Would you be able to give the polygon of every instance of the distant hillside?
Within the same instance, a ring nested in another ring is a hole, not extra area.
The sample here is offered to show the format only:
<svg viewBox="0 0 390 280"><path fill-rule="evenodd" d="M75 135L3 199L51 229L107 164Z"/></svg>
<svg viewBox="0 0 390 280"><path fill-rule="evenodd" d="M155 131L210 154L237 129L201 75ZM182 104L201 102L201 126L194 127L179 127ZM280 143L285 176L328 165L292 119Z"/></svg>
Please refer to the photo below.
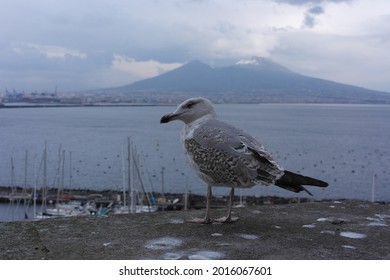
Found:
<svg viewBox="0 0 390 280"><path fill-rule="evenodd" d="M292 71L287 68L268 59L257 57L249 59L243 59L233 65L217 68L213 68L206 64L199 61L193 61L173 70L155 77L136 82L132 84L117 88L105 89L104 93L119 93L162 100L170 100L183 99L190 96L205 96L217 102L270 102L303 103L307 102L318 103L390 103L390 93L376 91L354 86L306 76Z"/></svg>

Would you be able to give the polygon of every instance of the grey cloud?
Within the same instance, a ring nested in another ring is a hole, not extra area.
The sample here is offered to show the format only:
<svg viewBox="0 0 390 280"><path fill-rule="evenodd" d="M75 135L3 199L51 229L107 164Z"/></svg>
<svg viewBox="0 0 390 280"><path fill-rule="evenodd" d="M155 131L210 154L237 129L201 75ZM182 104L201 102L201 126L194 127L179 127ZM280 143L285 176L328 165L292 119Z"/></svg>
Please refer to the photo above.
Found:
<svg viewBox="0 0 390 280"><path fill-rule="evenodd" d="M309 14L305 14L305 16L303 22L303 27L312 28L314 27L315 23L315 17Z"/></svg>
<svg viewBox="0 0 390 280"><path fill-rule="evenodd" d="M316 16L320 15L325 13L324 9L320 6L320 4L329 3L335 3L350 2L355 0L272 0L275 2L279 3L283 3L291 5L301 6L306 5L316 5L307 10L305 14L304 15L304 19L302 25L303 28L312 28L315 26L316 22Z"/></svg>
<svg viewBox="0 0 390 280"><path fill-rule="evenodd" d="M313 28L315 25L315 17L321 14L323 14L325 13L324 9L320 6L316 6L311 8L304 14L305 16L303 22L303 27L309 28Z"/></svg>
<svg viewBox="0 0 390 280"><path fill-rule="evenodd" d="M317 6L310 8L307 12L311 14L320 15L318 14L323 14L325 12L323 8L320 6Z"/></svg>

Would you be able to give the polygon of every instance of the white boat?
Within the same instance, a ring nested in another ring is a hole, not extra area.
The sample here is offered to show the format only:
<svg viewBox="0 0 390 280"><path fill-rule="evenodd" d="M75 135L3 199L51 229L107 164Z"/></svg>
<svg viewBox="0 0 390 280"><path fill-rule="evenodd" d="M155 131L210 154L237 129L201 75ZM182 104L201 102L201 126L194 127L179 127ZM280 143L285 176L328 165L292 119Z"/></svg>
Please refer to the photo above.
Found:
<svg viewBox="0 0 390 280"><path fill-rule="evenodd" d="M158 206L154 205L146 206L148 205L136 205L135 213L147 213L154 212L158 211ZM134 213L128 206L122 206L124 205L120 206L114 207L113 212L113 214L123 214Z"/></svg>
<svg viewBox="0 0 390 280"><path fill-rule="evenodd" d="M72 216L89 215L97 213L98 211L95 206L89 203L88 203L84 205L80 202L75 201L71 201L67 203L61 203L57 204L53 207L49 207L43 210L42 214L37 216L38 219L44 217L68 217Z"/></svg>

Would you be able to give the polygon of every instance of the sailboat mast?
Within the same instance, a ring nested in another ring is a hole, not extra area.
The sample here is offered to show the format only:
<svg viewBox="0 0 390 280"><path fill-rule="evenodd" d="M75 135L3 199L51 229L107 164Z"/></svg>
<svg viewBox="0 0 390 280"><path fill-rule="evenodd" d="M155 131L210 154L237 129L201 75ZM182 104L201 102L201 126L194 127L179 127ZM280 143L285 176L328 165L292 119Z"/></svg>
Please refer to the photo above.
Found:
<svg viewBox="0 0 390 280"><path fill-rule="evenodd" d="M37 183L38 177L36 173L36 156L38 155L34 155L34 162L33 166L34 166L33 172L34 172L33 176L34 180L34 184L33 199L33 215L34 221L36 218L36 199L37 199L36 195Z"/></svg>
<svg viewBox="0 0 390 280"><path fill-rule="evenodd" d="M125 163L125 158L124 145L122 145L122 181L123 199L123 204L124 210L126 207L126 180Z"/></svg>
<svg viewBox="0 0 390 280"><path fill-rule="evenodd" d="M47 142L46 140L45 145L43 161L43 181L42 198L42 209L43 211L46 207L46 200L47 182Z"/></svg>
<svg viewBox="0 0 390 280"><path fill-rule="evenodd" d="M14 187L15 181L15 173L14 160L12 155L11 157L11 189L10 204L12 211L12 220L14 220L15 210L13 206L14 206L15 190L15 185Z"/></svg>
<svg viewBox="0 0 390 280"><path fill-rule="evenodd" d="M128 184L130 197L129 210L130 213L135 213L136 211L136 207L135 192L133 178L133 161L132 148L131 137L128 137L128 158L129 162L128 179Z"/></svg>
<svg viewBox="0 0 390 280"><path fill-rule="evenodd" d="M25 153L25 173L23 193L24 203L25 218L27 219L28 218L27 211L27 192L27 186L28 168L28 150L26 150Z"/></svg>
<svg viewBox="0 0 390 280"><path fill-rule="evenodd" d="M73 188L72 187L72 151L69 151L69 189Z"/></svg>

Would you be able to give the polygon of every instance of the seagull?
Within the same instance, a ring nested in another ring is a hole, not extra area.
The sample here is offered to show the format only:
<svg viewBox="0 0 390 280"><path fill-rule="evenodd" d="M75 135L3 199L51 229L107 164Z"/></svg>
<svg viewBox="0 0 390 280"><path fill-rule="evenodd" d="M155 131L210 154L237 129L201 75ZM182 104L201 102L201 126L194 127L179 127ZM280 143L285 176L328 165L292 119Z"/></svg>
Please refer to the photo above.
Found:
<svg viewBox="0 0 390 280"><path fill-rule="evenodd" d="M195 172L208 186L206 201L206 216L202 219L194 219L190 222L210 223L214 222L210 217L210 205L212 194L212 187L222 186L231 188L229 196L229 207L227 216L214 221L228 223L238 219L231 216L231 212L235 188L249 188L259 184L266 185L274 185L296 193L303 191L312 195L303 185L309 185L323 188L329 186L326 182L284 170L254 137L240 129L217 119L212 103L207 98L189 98L179 105L175 111L162 117L159 123L167 123L178 119L185 123L180 136L188 163Z"/></svg>

